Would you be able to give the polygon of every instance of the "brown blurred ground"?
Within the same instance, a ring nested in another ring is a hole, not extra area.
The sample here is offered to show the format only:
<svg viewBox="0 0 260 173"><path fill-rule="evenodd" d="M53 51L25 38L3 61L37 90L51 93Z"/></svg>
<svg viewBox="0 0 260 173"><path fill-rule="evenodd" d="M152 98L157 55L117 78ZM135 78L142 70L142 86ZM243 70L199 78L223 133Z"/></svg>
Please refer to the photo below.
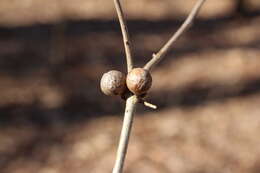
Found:
<svg viewBox="0 0 260 173"><path fill-rule="evenodd" d="M109 0L33 0L0 0L0 24L9 26L28 25L35 23L47 23L67 19L75 19L73 20L86 19L90 20L97 19L110 19L116 16L113 3ZM178 17L182 18L187 15L194 4L195 0L162 0L133 0L131 1L123 0L123 5L127 14L128 19L149 20L162 20L166 18L171 19ZM199 17L207 19L218 17L223 17L227 15L230 15L236 11L238 2L241 1L244 9L253 11L259 10L260 5L260 1L258 0L209 0L201 12Z"/></svg>
<svg viewBox="0 0 260 173"><path fill-rule="evenodd" d="M114 161L124 108L124 102L119 99L105 97L99 90L99 79L104 72L111 68L122 70L126 67L121 35L117 21L113 17L115 13L111 1L62 1L0 0L1 25L0 36L0 173L98 173L111 172ZM259 137L260 123L260 21L258 1L246 1L247 15L236 12L236 1L223 1L211 0L205 5L194 27L181 38L167 57L153 73L154 81L149 100L160 108L154 112L139 106L129 148L125 170L126 173L160 172L165 173L233 173L260 173L260 141ZM135 61L139 67L150 58L152 53L159 49L178 27L192 5L183 1L164 1L140 0L138 1L125 1L129 19L128 23L134 45Z"/></svg>

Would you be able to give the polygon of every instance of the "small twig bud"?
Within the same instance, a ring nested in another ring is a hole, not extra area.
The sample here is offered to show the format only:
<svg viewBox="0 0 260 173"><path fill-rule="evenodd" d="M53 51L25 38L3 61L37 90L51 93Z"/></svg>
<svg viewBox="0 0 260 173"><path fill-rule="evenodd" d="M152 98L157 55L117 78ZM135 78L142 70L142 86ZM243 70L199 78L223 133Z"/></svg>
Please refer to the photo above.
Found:
<svg viewBox="0 0 260 173"><path fill-rule="evenodd" d="M126 78L125 74L119 71L115 70L111 70L110 72L104 73L101 79L100 85L102 92L106 95L120 95L125 92L126 88Z"/></svg>

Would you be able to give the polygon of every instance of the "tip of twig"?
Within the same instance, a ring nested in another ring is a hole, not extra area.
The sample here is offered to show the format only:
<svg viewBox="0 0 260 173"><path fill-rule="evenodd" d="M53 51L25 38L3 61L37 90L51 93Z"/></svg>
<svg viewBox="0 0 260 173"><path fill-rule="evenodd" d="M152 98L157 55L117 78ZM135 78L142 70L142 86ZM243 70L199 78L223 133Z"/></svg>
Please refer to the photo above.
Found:
<svg viewBox="0 0 260 173"><path fill-rule="evenodd" d="M152 109L157 109L157 106L148 102L144 101L144 105L147 107L151 108Z"/></svg>

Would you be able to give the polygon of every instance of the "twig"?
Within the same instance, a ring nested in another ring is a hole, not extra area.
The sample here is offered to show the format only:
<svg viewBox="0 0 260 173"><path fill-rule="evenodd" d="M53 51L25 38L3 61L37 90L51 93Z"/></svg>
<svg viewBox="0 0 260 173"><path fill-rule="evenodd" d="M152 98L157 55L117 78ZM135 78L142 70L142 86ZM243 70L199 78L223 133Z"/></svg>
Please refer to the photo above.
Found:
<svg viewBox="0 0 260 173"><path fill-rule="evenodd" d="M133 122L134 113L137 103L140 102L144 104L145 106L150 107L156 109L156 106L144 101L144 100L134 95L130 95L126 100L126 105L124 119L121 134L118 148L117 153L116 161L113 169L113 173L122 173L124 165L124 161L126 156L129 139L132 126ZM206 0L198 0L198 1L192 10L188 17L180 28L157 54L153 55L153 58L146 64L144 68L150 71L152 67L160 61L169 50L171 46L184 32L191 24L197 14L199 10L202 5ZM119 0L114 0L114 2L118 16L122 32L125 49L127 64L127 68L128 72L132 70L133 66L133 62L131 52L131 47L126 24L121 6Z"/></svg>
<svg viewBox="0 0 260 173"><path fill-rule="evenodd" d="M129 73L132 70L133 66L133 61L131 49L131 43L129 38L128 29L126 23L126 19L125 21L124 15L120 2L120 0L114 0L114 2L117 13L119 20L122 33L123 37L123 39L125 50L127 65L127 69Z"/></svg>
<svg viewBox="0 0 260 173"><path fill-rule="evenodd" d="M135 108L137 104L139 99L135 96L131 96L127 98L123 124L119 143L116 159L116 161L113 169L113 173L122 173L128 145L132 126ZM133 61L131 49L131 43L129 37L128 30L121 5L119 0L114 0L114 2L120 25L123 37L123 39L125 50L127 65L127 71L129 72L132 70L133 66Z"/></svg>
<svg viewBox="0 0 260 173"><path fill-rule="evenodd" d="M124 119L121 134L118 148L117 153L116 161L114 166L113 173L122 173L127 150L130 134L133 122L133 120L135 108L138 102L138 98L134 95L134 96L129 97L126 102L126 105Z"/></svg>
<svg viewBox="0 0 260 173"><path fill-rule="evenodd" d="M161 49L157 54L153 54L153 56L151 60L144 66L144 68L150 71L153 67L163 59L165 55L170 49L174 42L177 41L180 36L191 26L201 7L206 0L198 0L194 7L193 8L191 12L188 16L187 18L181 26L177 31L177 32L173 34L173 35L169 40Z"/></svg>
<svg viewBox="0 0 260 173"><path fill-rule="evenodd" d="M148 102L144 101L143 100L143 104L147 107L151 108L152 109L157 109L157 106Z"/></svg>

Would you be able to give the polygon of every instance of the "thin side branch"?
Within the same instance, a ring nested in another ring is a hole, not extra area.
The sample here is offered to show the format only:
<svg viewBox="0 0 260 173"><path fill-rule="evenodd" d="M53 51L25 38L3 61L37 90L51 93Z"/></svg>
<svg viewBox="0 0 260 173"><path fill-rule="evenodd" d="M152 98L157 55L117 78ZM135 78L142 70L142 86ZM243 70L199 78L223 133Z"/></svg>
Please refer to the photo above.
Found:
<svg viewBox="0 0 260 173"><path fill-rule="evenodd" d="M143 100L143 104L147 107L151 108L152 109L157 109L157 106L148 102L144 101Z"/></svg>
<svg viewBox="0 0 260 173"><path fill-rule="evenodd" d="M151 69L163 59L166 54L170 49L175 41L177 41L180 36L191 26L201 7L206 0L198 0L194 7L193 8L191 12L188 16L187 18L181 26L177 31L177 32L173 34L173 35L169 40L161 49L157 54L153 54L153 56L151 60L144 66L144 68L150 71Z"/></svg>
<svg viewBox="0 0 260 173"><path fill-rule="evenodd" d="M127 67L128 72L130 72L132 70L133 66L133 61L131 49L131 43L129 38L128 29L126 23L126 22L122 8L120 2L120 0L114 0L114 2L116 10L119 20L122 33L123 37L123 39L125 50L126 55Z"/></svg>
<svg viewBox="0 0 260 173"><path fill-rule="evenodd" d="M134 95L134 96L129 97L126 102L126 105L124 119L121 134L118 148L117 153L116 161L113 169L113 173L122 173L123 171L124 161L126 156L129 139L133 122L134 114L136 106L138 102L138 98Z"/></svg>

